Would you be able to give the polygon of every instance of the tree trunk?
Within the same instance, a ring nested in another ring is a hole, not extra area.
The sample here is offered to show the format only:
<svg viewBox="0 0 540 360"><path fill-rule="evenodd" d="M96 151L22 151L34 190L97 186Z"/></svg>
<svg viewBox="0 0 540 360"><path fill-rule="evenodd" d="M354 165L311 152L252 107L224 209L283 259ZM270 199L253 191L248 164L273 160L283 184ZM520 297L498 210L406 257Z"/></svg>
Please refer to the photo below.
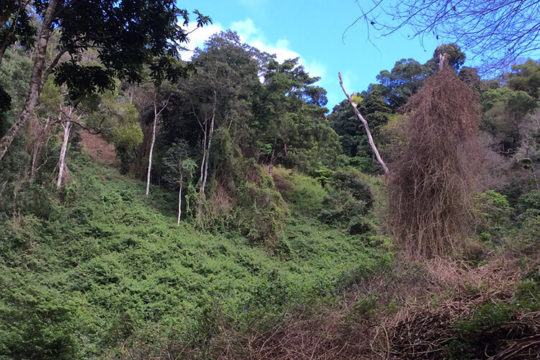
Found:
<svg viewBox="0 0 540 360"><path fill-rule="evenodd" d="M3 57L5 53L5 52L11 43L14 39L14 30L12 30L6 35L3 43L1 44L0 49L0 65L2 62Z"/></svg>
<svg viewBox="0 0 540 360"><path fill-rule="evenodd" d="M180 177L180 182L178 200L178 211L177 224L179 225L181 220L181 216L182 210L181 211L182 205L182 197L183 179L183 173Z"/></svg>
<svg viewBox="0 0 540 360"><path fill-rule="evenodd" d="M2 196L6 186L8 182L8 180L4 181L0 187L0 197Z"/></svg>
<svg viewBox="0 0 540 360"><path fill-rule="evenodd" d="M445 53L441 53L440 55L439 53L439 71L442 71L444 68L446 61L446 55Z"/></svg>
<svg viewBox="0 0 540 360"><path fill-rule="evenodd" d="M214 129L214 124L215 118L216 117L212 116L208 137L208 143L205 162L204 173L203 181L201 187L201 191L204 193L207 180L208 176L208 168L210 153L211 146L212 142L212 138Z"/></svg>
<svg viewBox="0 0 540 360"><path fill-rule="evenodd" d="M65 168L65 158L67 151L71 127L72 127L71 119L69 116L66 123L61 125L64 127L64 132L63 141L60 154L59 161L59 171L57 183L57 188L60 188L62 185L62 181L64 176Z"/></svg>
<svg viewBox="0 0 540 360"><path fill-rule="evenodd" d="M151 148L150 146L148 165L147 174L146 193L146 197L150 196L149 195L150 185L151 174L152 162L153 151L155 143L158 116L157 105L156 100L154 100L154 118L152 132Z"/></svg>
<svg viewBox="0 0 540 360"><path fill-rule="evenodd" d="M158 112L157 97L157 89L154 95L154 119L152 133L152 138L149 156L147 175L146 193L146 197L149 197L150 181L151 177L152 159L155 142L156 137L157 125L158 120L161 113L167 106L170 99L170 95L167 99L163 105Z"/></svg>
<svg viewBox="0 0 540 360"><path fill-rule="evenodd" d="M380 155L378 150L375 144L371 133L369 127L368 123L358 110L356 103L352 99L345 89L343 83L342 77L340 73L338 74L340 81L340 85L345 95L353 108L353 110L358 119L361 121L366 131L368 137L368 141L375 156L382 167L385 173L388 174L389 170L387 166Z"/></svg>
<svg viewBox="0 0 540 360"><path fill-rule="evenodd" d="M204 169L206 161L207 155L207 132L208 134L207 125L207 119L205 114L203 133L203 156L201 162L200 177L199 182L202 184L204 177ZM201 127L202 129L202 124Z"/></svg>
<svg viewBox="0 0 540 360"><path fill-rule="evenodd" d="M57 0L50 0L43 20L41 29L38 38L35 52L34 65L31 77L29 94L22 112L19 117L5 135L0 140L0 160L2 160L11 144L19 132L27 122L38 102L41 90L42 74L45 61L47 48L51 30L50 29L57 3Z"/></svg>
<svg viewBox="0 0 540 360"><path fill-rule="evenodd" d="M214 130L215 120L217 101L217 93L214 89L214 101L212 111L212 115L211 119L209 132L208 137L208 143L206 153L206 157L204 167L204 175L200 191L201 194L204 194L206 182L207 182L208 174L208 167L210 155L210 151L211 147L213 134Z"/></svg>
<svg viewBox="0 0 540 360"><path fill-rule="evenodd" d="M50 118L47 118L45 125L43 129L40 133L34 144L32 152L32 159L30 175L30 179L33 179L38 169L37 163L40 156L42 147L48 132L49 127L50 123Z"/></svg>
<svg viewBox="0 0 540 360"><path fill-rule="evenodd" d="M273 166L275 158L275 148L277 140L277 136L275 134L274 139L274 141L272 147L270 160L269 169L269 175L272 176L273 176Z"/></svg>

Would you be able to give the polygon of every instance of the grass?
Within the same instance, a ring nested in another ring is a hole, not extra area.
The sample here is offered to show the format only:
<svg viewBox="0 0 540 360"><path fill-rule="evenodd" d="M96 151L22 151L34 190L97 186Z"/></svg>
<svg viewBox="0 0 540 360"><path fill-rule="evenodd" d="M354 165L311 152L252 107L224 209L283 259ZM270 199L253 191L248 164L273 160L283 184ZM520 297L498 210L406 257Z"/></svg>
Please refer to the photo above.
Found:
<svg viewBox="0 0 540 360"><path fill-rule="evenodd" d="M1 287L6 290L0 293L0 359L21 358L61 359L96 358L122 351L120 345L131 338L149 336L160 341L173 339L201 345L215 330L217 316L225 316L240 329L280 314L294 306L333 296L334 292L377 268L389 260L386 250L370 247L362 235L352 236L294 212L275 248L270 251L262 245L253 247L248 240L235 233L213 234L199 231L187 223L177 226L175 222L175 195L153 187L150 200L145 200L143 183L121 176L115 169L100 166L80 158L71 165L72 182L57 200L53 201L49 215L39 218L28 214L0 225L3 236L0 242Z"/></svg>

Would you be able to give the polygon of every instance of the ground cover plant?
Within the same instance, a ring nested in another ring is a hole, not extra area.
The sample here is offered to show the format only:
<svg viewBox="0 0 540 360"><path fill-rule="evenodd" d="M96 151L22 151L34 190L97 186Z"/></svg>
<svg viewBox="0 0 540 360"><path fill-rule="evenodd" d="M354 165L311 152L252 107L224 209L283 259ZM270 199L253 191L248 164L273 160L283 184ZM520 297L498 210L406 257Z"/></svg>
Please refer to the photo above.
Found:
<svg viewBox="0 0 540 360"><path fill-rule="evenodd" d="M157 189L151 202L144 201L144 184L123 177L114 169L93 164L86 158L81 158L71 167L72 181L60 197L54 200L47 215L43 217L25 214L2 224L2 250L1 341L0 348L7 358L99 358L103 356L127 356L120 344L141 342L148 335L158 344L172 338L188 347L200 347L211 338L221 317L240 330L276 316L295 306L306 306L318 298L323 298L349 280L351 272L363 277L389 261L385 249L371 246L365 236L348 234L308 218L296 217L287 224L275 249L251 245L249 240L234 232L219 234L198 231L190 224L175 225L175 197Z"/></svg>

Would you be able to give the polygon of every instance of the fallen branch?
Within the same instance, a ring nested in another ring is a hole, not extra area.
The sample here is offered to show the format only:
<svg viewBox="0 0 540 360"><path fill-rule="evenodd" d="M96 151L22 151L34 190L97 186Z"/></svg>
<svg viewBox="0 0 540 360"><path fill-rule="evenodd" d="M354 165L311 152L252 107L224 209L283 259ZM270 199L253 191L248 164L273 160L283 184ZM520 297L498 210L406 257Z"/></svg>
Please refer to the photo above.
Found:
<svg viewBox="0 0 540 360"><path fill-rule="evenodd" d="M535 335L526 338L515 341L510 347L503 351L489 358L489 360L508 360L516 358L521 353L528 348L536 346L540 346L540 335Z"/></svg>

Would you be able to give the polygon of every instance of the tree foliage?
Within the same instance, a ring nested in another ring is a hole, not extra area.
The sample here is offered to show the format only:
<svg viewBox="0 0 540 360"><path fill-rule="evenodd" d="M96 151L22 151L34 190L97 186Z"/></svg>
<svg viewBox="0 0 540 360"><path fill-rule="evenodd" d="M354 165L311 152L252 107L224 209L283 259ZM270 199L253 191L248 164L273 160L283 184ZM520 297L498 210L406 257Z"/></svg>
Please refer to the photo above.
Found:
<svg viewBox="0 0 540 360"><path fill-rule="evenodd" d="M186 10L178 8L174 0L156 1L138 0L114 1L64 1L52 0L47 3L37 0L22 10L26 12L35 11L42 19L35 54L35 59L30 82L30 90L24 109L15 123L0 141L0 159L4 156L15 137L28 120L37 103L42 84L53 71L58 85L66 85L71 98L75 99L92 92L110 89L114 86L114 77L133 82L141 80L141 75L144 65L149 65L153 79L158 85L165 79L176 79L185 74L185 70L175 65L179 45L187 40L188 32L178 21L178 17L183 18L183 25L188 25L189 15ZM50 64L45 69L45 60L51 32L54 27L60 34L58 49ZM100 65L84 64L79 60L81 52L95 48ZM210 19L196 11L198 27L208 23ZM70 58L66 61L61 61L64 55Z"/></svg>
<svg viewBox="0 0 540 360"><path fill-rule="evenodd" d="M432 73L432 69L420 63L413 59L402 59L397 61L391 71L385 70L381 71L377 76L380 86L375 85L372 87L381 89L382 94L392 109L396 109L402 106L407 102L408 98L417 92L423 83L423 81L428 75Z"/></svg>

